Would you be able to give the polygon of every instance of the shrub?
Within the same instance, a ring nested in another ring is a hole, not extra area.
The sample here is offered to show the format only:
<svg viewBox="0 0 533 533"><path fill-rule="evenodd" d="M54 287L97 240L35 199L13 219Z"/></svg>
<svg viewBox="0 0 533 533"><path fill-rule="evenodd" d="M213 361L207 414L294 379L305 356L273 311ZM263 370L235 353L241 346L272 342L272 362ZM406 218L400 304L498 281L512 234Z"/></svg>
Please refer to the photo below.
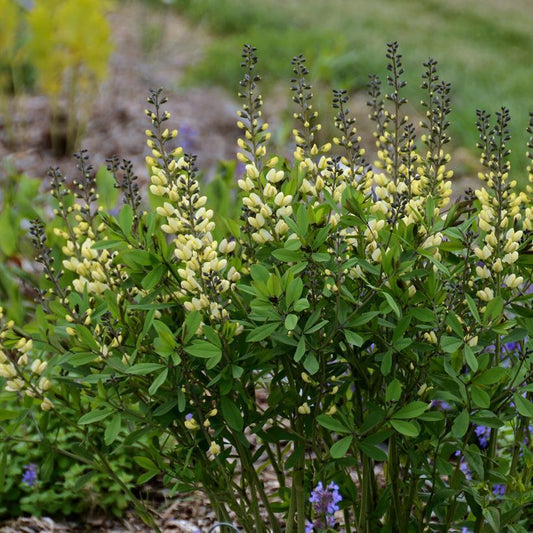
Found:
<svg viewBox="0 0 533 533"><path fill-rule="evenodd" d="M416 127L405 117L401 58L395 43L388 45L387 93L376 76L370 79L370 111L375 122L379 161L367 164L345 91L334 91L333 104L338 137L322 144L304 57L294 57L291 87L296 106L294 163L268 153L269 126L263 122L254 47L244 47L238 158L246 167L239 181L240 220L215 215L200 190L194 156L177 145L178 130L170 130L161 91L153 91L148 99L150 194L156 208L142 212L139 188L127 162L110 161L109 168L125 201L116 216L102 208L86 152L78 154L79 175L69 188L58 168L49 172L58 220L47 235L44 223L35 220L31 232L44 275L35 320L19 329L3 324L1 373L11 394L25 397L29 409L42 409L78 432L80 453L134 497L108 459L124 446L135 446L134 461L146 471L136 482L142 483L162 473L171 493L205 490L221 522L234 518L247 531L299 532L339 527L346 531L526 531L531 524L531 481L532 353L531 270L532 187L518 192L508 164L509 112L503 108L492 122L487 112L478 112L483 187L452 204L450 157L446 152L450 86L439 79L435 60L426 62L422 83L426 113L419 142ZM261 478L266 469L277 479L277 489L267 492ZM136 502L138 512L156 529L152 517Z"/></svg>

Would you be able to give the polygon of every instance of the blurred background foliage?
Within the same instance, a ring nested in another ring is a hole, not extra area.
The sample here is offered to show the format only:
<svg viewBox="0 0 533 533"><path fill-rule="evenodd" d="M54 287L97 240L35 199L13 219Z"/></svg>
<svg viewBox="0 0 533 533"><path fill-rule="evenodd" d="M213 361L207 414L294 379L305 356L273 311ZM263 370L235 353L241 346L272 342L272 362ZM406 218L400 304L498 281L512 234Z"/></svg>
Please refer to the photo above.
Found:
<svg viewBox="0 0 533 533"><path fill-rule="evenodd" d="M486 0L482 3L475 0L340 0L267 0L243 2L237 0L165 0L165 4L172 6L194 23L208 28L216 36L201 62L190 67L187 78L188 83L216 83L234 91L240 77L239 50L244 42L256 46L265 83L272 85L291 76L290 59L301 52L306 56L315 85L347 89L353 93L364 92L369 74L385 75L384 51L386 42L399 41L408 84L406 92L411 102L418 102L422 62L431 57L438 60L441 77L452 84L452 133L454 145L464 147L474 154L476 141L475 112L477 108L493 112L505 106L510 109L513 120L512 160L520 183L525 184L525 148L528 114L533 108L530 85L533 38L531 27L533 4L528 0Z"/></svg>

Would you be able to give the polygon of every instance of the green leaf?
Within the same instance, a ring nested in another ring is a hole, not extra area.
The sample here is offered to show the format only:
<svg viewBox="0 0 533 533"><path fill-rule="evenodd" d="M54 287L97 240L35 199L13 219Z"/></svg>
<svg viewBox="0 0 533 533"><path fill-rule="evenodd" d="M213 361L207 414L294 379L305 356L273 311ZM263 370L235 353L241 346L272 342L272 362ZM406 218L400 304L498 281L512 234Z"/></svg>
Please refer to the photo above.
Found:
<svg viewBox="0 0 533 533"><path fill-rule="evenodd" d="M392 295L386 292L381 293L384 295L387 302L392 311L396 314L399 320L400 319L402 315L401 310L399 306Z"/></svg>
<svg viewBox="0 0 533 533"><path fill-rule="evenodd" d="M387 455L385 451L379 447L373 444L368 443L363 441L358 441L357 446L365 455L377 461L383 462L387 460Z"/></svg>
<svg viewBox="0 0 533 533"><path fill-rule="evenodd" d="M69 354L68 358L64 358L62 361L67 362L74 367L82 366L90 363L94 361L97 357L96 353L90 352L80 352L75 354Z"/></svg>
<svg viewBox="0 0 533 533"><path fill-rule="evenodd" d="M284 322L285 328L289 331L291 331L295 329L297 325L298 321L298 316L294 314L290 314L286 316L285 323Z"/></svg>
<svg viewBox="0 0 533 533"><path fill-rule="evenodd" d="M96 341L93 335L88 328L83 325L79 324L72 324L73 328L87 346L92 350L99 354L101 349L99 345Z"/></svg>
<svg viewBox="0 0 533 533"><path fill-rule="evenodd" d="M385 400L388 402L394 402L398 401L401 395L402 387L401 383L398 379L394 379L387 385Z"/></svg>
<svg viewBox="0 0 533 533"><path fill-rule="evenodd" d="M120 413L116 413L111 419L106 427L104 435L104 441L106 445L112 444L116 439L120 431L121 427L121 423L122 421Z"/></svg>
<svg viewBox="0 0 533 533"><path fill-rule="evenodd" d="M299 299L302 293L303 289L303 283L301 278L296 278L291 281L288 285L286 290L285 301L288 308L295 302Z"/></svg>
<svg viewBox="0 0 533 533"><path fill-rule="evenodd" d="M490 407L490 397L488 393L480 387L473 385L470 389L471 398L474 405L479 408L486 409Z"/></svg>
<svg viewBox="0 0 533 533"><path fill-rule="evenodd" d="M294 309L296 312L300 312L309 308L310 307L310 303L308 302L307 298L299 298L294 305Z"/></svg>
<svg viewBox="0 0 533 533"><path fill-rule="evenodd" d="M182 330L182 340L184 344L188 343L194 336L197 332L201 322L201 314L197 311L193 311L188 314L184 322Z"/></svg>
<svg viewBox="0 0 533 533"><path fill-rule="evenodd" d="M270 336L279 326L279 322L272 323L268 323L257 327L249 333L245 340L248 342L258 342Z"/></svg>
<svg viewBox="0 0 533 533"><path fill-rule="evenodd" d="M361 347L363 345L364 341L364 340L361 336L354 332L349 330L344 330L344 335L346 339L349 344L357 347Z"/></svg>
<svg viewBox="0 0 533 533"><path fill-rule="evenodd" d="M503 530L501 530L500 510L494 507L487 507L482 510L483 516L488 524L492 529L495 533L499 533Z"/></svg>
<svg viewBox="0 0 533 533"><path fill-rule="evenodd" d="M148 471L142 474L137 478L136 482L138 486L140 486L146 483L152 479L154 477L159 474L159 470L151 470L153 471Z"/></svg>
<svg viewBox="0 0 533 533"><path fill-rule="evenodd" d="M294 358L295 362L299 362L305 353L306 346L305 342L305 338L303 335L299 340L294 356Z"/></svg>
<svg viewBox="0 0 533 533"><path fill-rule="evenodd" d="M150 386L148 390L149 395L153 396L161 386L166 380L168 375L168 368L165 368L154 380Z"/></svg>
<svg viewBox="0 0 533 533"><path fill-rule="evenodd" d="M500 296L495 296L487 305L485 311L483 315L483 323L486 324L499 318L503 312L504 302L503 298Z"/></svg>
<svg viewBox="0 0 533 533"><path fill-rule="evenodd" d="M475 302L472 297L468 294L465 294L465 296L469 309L478 324L481 323L481 318Z"/></svg>
<svg viewBox="0 0 533 533"><path fill-rule="evenodd" d="M244 423L242 415L239 408L237 406L229 397L225 396L221 398L221 412L229 427L234 430L240 432L244 429Z"/></svg>
<svg viewBox="0 0 533 533"><path fill-rule="evenodd" d="M118 189L115 185L115 180L112 173L108 171L105 166L101 166L96 175L96 188L99 194L99 205L102 205L107 211L115 208L117 201L119 192Z"/></svg>
<svg viewBox="0 0 533 533"><path fill-rule="evenodd" d="M96 470L92 470L78 477L72 488L72 491L76 493L82 489L96 474Z"/></svg>
<svg viewBox="0 0 533 533"><path fill-rule="evenodd" d="M105 419L111 415L114 411L114 409L110 407L105 407L105 408L94 410L87 413L82 416L78 419L77 423L81 425L86 425L101 421Z"/></svg>
<svg viewBox="0 0 533 533"><path fill-rule="evenodd" d="M309 225L309 218L306 205L300 204L297 211L296 216L296 223L298 227L298 233L300 237L305 237L307 233Z"/></svg>
<svg viewBox="0 0 533 533"><path fill-rule="evenodd" d="M450 311L448 315L446 317L446 322L447 324L453 331L458 337L464 337L464 332L463 327L460 322L458 316L452 311Z"/></svg>
<svg viewBox="0 0 533 533"><path fill-rule="evenodd" d="M343 458L346 454L353 440L353 436L349 435L349 436L344 437L338 441L333 444L330 449L330 454L333 459L338 459Z"/></svg>
<svg viewBox="0 0 533 533"><path fill-rule="evenodd" d="M497 383L502 380L503 377L507 375L507 370L502 367L494 367L486 370L481 373L473 379L473 383L480 385L491 385Z"/></svg>
<svg viewBox="0 0 533 533"><path fill-rule="evenodd" d="M272 251L272 255L280 261L289 263L292 262L298 262L304 260L305 256L303 252L299 250L288 250L283 248Z"/></svg>
<svg viewBox="0 0 533 533"><path fill-rule="evenodd" d="M123 232L126 236L130 237L133 225L133 211L131 206L127 204L124 204L118 216L118 221L119 225Z"/></svg>
<svg viewBox="0 0 533 533"><path fill-rule="evenodd" d="M308 356L304 359L303 365L305 369L310 375L314 375L319 369L319 363L315 355L311 353L311 354L306 355Z"/></svg>
<svg viewBox="0 0 533 533"><path fill-rule="evenodd" d="M468 429L470 421L469 412L465 409L456 417L452 425L451 432L455 438L460 439L465 435Z"/></svg>
<svg viewBox="0 0 533 533"><path fill-rule="evenodd" d="M473 373L476 373L479 367L478 361L472 349L469 345L466 344L463 349L463 353L465 357L465 360L468 366L469 366Z"/></svg>
<svg viewBox="0 0 533 533"><path fill-rule="evenodd" d="M221 357L221 348L207 341L203 340L196 340L189 346L184 348L185 352L195 357L208 359L213 358L217 358Z"/></svg>
<svg viewBox="0 0 533 533"><path fill-rule="evenodd" d="M150 290L154 288L160 281L167 272L167 267L163 264L159 264L154 268L142 279L141 284L144 290Z"/></svg>
<svg viewBox="0 0 533 533"><path fill-rule="evenodd" d="M383 376L387 376L390 372L392 367L392 350L388 350L383 356L380 367L380 370Z"/></svg>
<svg viewBox="0 0 533 533"><path fill-rule="evenodd" d="M2 409L0 412L0 421L3 421L12 419L17 417L21 413L18 411L14 411L6 410Z"/></svg>
<svg viewBox="0 0 533 533"><path fill-rule="evenodd" d="M418 436L419 432L419 428L415 423L403 420L392 419L390 422L393 428L399 433L409 437L414 437Z"/></svg>
<svg viewBox="0 0 533 533"><path fill-rule="evenodd" d="M17 241L18 237L16 228L16 224L12 216L12 211L9 209L3 209L0 215L0 234L2 237L0 240L0 249L5 256L9 257L14 254L17 248Z"/></svg>
<svg viewBox="0 0 533 533"><path fill-rule="evenodd" d="M321 329L330 322L327 320L322 320L313 326L308 329L304 330L306 334L310 334L315 332Z"/></svg>
<svg viewBox="0 0 533 533"><path fill-rule="evenodd" d="M164 365L156 363L138 363L127 369L126 373L133 375L146 375L154 372L164 367Z"/></svg>
<svg viewBox="0 0 533 533"><path fill-rule="evenodd" d="M418 401L414 401L401 408L397 412L393 413L392 418L396 420L399 419L403 419L416 418L427 410L428 404L424 402Z"/></svg>
<svg viewBox="0 0 533 533"><path fill-rule="evenodd" d="M155 463L149 458L144 456L135 456L134 459L135 463L142 467L145 470L158 472L160 470L159 469Z"/></svg>
<svg viewBox="0 0 533 533"><path fill-rule="evenodd" d="M323 427L331 431L341 434L350 432L349 429L340 422L332 417L325 414L321 414L316 417L317 422Z"/></svg>
<svg viewBox="0 0 533 533"><path fill-rule="evenodd" d="M326 253L321 253L315 252L317 253L312 253L311 258L316 262L326 262L330 260L331 258L330 254Z"/></svg>
<svg viewBox="0 0 533 533"><path fill-rule="evenodd" d="M533 418L533 404L527 399L523 397L520 394L516 393L513 396L514 403L520 415L530 418Z"/></svg>
<svg viewBox="0 0 533 533"><path fill-rule="evenodd" d="M458 339L460 338L444 335L441 338L441 348L447 353L453 353L457 351L461 347L463 343L463 339Z"/></svg>

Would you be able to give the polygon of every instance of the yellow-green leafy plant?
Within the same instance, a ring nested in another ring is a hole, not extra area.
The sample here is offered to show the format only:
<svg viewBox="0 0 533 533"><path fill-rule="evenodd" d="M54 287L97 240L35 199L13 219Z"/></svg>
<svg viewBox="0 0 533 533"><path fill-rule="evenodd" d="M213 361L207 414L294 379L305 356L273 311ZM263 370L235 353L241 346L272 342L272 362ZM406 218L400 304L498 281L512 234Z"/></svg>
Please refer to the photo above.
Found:
<svg viewBox="0 0 533 533"><path fill-rule="evenodd" d="M0 90L1 106L0 111L6 133L8 143L12 144L15 137L12 118L16 111L16 99L19 89L23 52L23 41L21 37L23 22L23 15L21 7L15 0L0 0Z"/></svg>
<svg viewBox="0 0 533 533"><path fill-rule="evenodd" d="M51 142L54 150L68 153L74 148L84 121L83 113L87 112L89 104L99 84L107 75L109 57L112 51L111 30L106 14L111 6L109 0L79 0L75 1L53 0L41 0L36 2L27 17L31 37L28 43L29 56L36 69L38 85L49 96L52 108Z"/></svg>
<svg viewBox="0 0 533 533"><path fill-rule="evenodd" d="M244 165L236 194L242 213L237 221L218 216L201 189L194 157L180 146L178 130L171 129L162 91L153 91L148 99L150 192L159 202L154 210L142 211L140 192L130 163L111 160L109 167L125 200L116 216L103 210L86 152L78 154L79 176L70 188L57 168L49 173L58 218L48 233L42 220L33 222L31 233L44 272L35 319L19 328L2 319L0 330L0 370L6 395L33 410L42 410L75 430L78 454L117 481L155 531L157 524L113 468L109 459L126 447L135 447L133 460L145 470L138 484L160 475L172 493L204 490L221 522L233 516L245 532L442 532L455 531L527 533L532 523L533 430L532 190L517 191L508 163L509 113L503 108L493 122L487 113L479 112L478 125L484 167L483 188L452 203L448 153L449 85L439 79L434 60L426 62L422 82L425 110L421 138L405 114L403 67L396 42L387 48L388 70L385 93L378 77L370 80L370 112L376 124L377 162L367 163L345 90L333 93L337 137L323 140L304 57L294 57L291 85L295 111L293 160L285 160L269 152L269 128L263 117L255 48L245 45L242 64L239 159ZM276 481L265 487L264 473Z"/></svg>

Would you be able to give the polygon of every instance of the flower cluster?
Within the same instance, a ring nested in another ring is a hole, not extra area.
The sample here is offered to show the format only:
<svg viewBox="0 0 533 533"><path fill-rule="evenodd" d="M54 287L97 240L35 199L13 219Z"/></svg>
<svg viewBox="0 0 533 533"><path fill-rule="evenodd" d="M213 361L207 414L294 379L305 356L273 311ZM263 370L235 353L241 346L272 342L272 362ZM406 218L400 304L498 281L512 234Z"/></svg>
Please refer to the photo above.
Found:
<svg viewBox="0 0 533 533"><path fill-rule="evenodd" d="M313 512L315 519L311 522L307 522L305 532L310 533L314 531L323 531L332 528L336 525L335 513L339 510L339 504L343 499L339 491L339 487L333 482L329 483L328 487L324 487L323 483L319 482L311 494L309 501L312 505Z"/></svg>
<svg viewBox="0 0 533 533"><path fill-rule="evenodd" d="M167 154L166 143L179 135L177 130L162 129L162 124L170 118L170 114L159 107L167 101L160 97L160 91L154 91L148 101L154 107L154 111L146 110L155 130L147 130L148 143L153 155L146 158L152 172L150 190L153 195L162 199L164 204L157 208L157 213L165 219L165 223L160 227L164 232L173 236L174 255L179 265L177 273L181 281L173 296L184 303L185 308L189 311L208 310L211 320L218 321L226 320L228 316L225 306L225 294L241 276L234 266L228 268L228 260L218 255L227 256L235 250L235 241L224 240L219 243L213 239L212 232L215 228L212 209L206 209L207 197L201 195L196 177L195 157L185 153L180 146Z"/></svg>
<svg viewBox="0 0 533 533"><path fill-rule="evenodd" d="M34 347L32 339L25 336L14 338L12 331L14 325L12 321L4 321L3 310L0 306L0 377L6 379L4 387L7 392L23 393L27 396L40 399L40 406L43 411L51 410L53 403L45 394L53 387L51 382L45 375L48 366L47 362L33 356Z"/></svg>
<svg viewBox="0 0 533 533"><path fill-rule="evenodd" d="M531 203L531 191L516 191L516 181L509 181L510 162L497 154L507 155L509 151L505 143L510 139L508 127L510 119L509 111L503 107L496 115L496 123L491 127L489 114L479 110L477 125L480 135L481 163L488 169L478 176L487 184L475 192L476 196L480 203L480 209L476 220L483 239L473 250L479 261L475 271L478 286L477 297L484 303L490 302L500 291L502 286L515 291L523 287L524 278L516 273L514 267L519 257L519 251L532 247L526 243L524 231L531 226L531 213L527 208Z"/></svg>

